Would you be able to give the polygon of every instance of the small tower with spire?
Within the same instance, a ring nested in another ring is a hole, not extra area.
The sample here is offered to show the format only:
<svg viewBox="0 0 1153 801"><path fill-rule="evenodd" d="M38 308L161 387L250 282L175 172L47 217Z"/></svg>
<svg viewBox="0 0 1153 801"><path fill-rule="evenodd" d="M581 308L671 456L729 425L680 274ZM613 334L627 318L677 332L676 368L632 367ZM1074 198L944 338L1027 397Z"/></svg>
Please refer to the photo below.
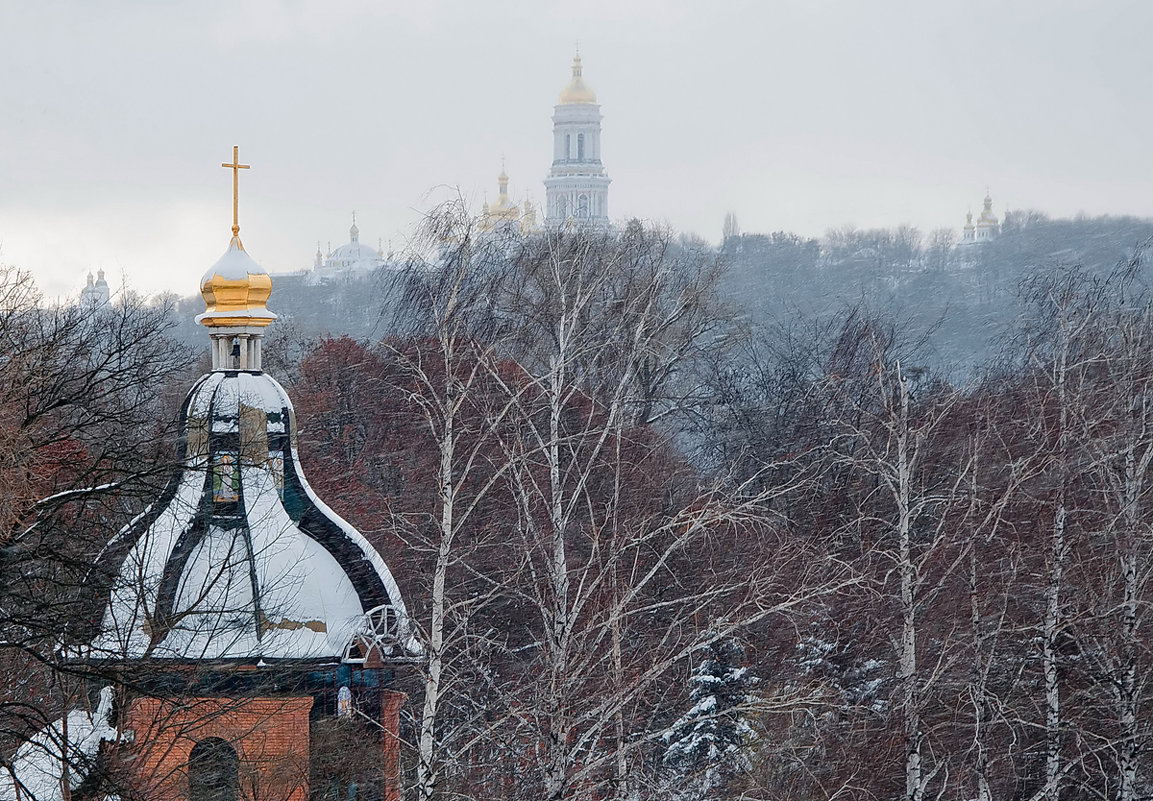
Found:
<svg viewBox="0 0 1153 801"><path fill-rule="evenodd" d="M966 213L966 221L963 227L962 232L961 244L972 244L975 240L975 227L973 223L973 216L971 211Z"/></svg>
<svg viewBox="0 0 1153 801"><path fill-rule="evenodd" d="M236 787L260 787L260 798L309 801L311 776L324 781L323 795L400 801L399 712L406 696L393 687L396 671L423 658L398 587L380 551L317 497L303 474L292 402L282 385L261 370L260 337L276 316L266 308L272 281L241 245L234 184L234 220L229 248L200 282L207 309L196 320L207 327L212 345L212 369L193 384L181 411L178 450L168 487L101 550L85 584L102 609L69 652L133 678L125 683L117 723L135 734L122 744L126 758L112 762L136 797L184 801L238 796ZM348 715L351 709L374 725L347 731L377 752L372 769L338 770L315 760L309 726Z"/></svg>
<svg viewBox="0 0 1153 801"><path fill-rule="evenodd" d="M234 148L234 163L221 165L234 171L232 237L225 253L204 275L201 281L201 293L206 303L206 311L196 317L196 321L209 329L212 346L212 370L261 371L261 344L264 330L277 316L267 309L266 303L271 293L271 280L266 271L248 255L239 237L238 206L238 169L248 169L249 165L238 164L238 148Z"/></svg>
<svg viewBox="0 0 1153 801"><path fill-rule="evenodd" d="M478 227L483 232L490 232L501 230L523 228L522 216L520 207L511 201L509 195L509 178L502 158L502 168L498 178L498 197L495 203L485 202L482 207L482 214Z"/></svg>

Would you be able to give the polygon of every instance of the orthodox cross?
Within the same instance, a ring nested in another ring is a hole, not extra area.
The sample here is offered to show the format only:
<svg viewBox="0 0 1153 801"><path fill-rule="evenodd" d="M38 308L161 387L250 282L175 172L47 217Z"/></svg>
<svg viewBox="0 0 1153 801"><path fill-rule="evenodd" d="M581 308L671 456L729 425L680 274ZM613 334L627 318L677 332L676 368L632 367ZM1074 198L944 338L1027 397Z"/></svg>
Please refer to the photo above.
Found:
<svg viewBox="0 0 1153 801"><path fill-rule="evenodd" d="M237 237L240 229L238 222L238 173L239 169L249 169L251 165L240 164L238 157L238 146L234 146L233 163L223 163L222 167L232 169L234 174L233 179L233 219L232 232L234 237Z"/></svg>

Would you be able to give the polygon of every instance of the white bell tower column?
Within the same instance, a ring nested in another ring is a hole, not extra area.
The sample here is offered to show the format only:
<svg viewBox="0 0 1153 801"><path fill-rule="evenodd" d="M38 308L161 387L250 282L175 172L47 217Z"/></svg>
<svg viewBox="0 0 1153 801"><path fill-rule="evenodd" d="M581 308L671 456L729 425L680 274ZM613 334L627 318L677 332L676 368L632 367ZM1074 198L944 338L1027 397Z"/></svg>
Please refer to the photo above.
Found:
<svg viewBox="0 0 1153 801"><path fill-rule="evenodd" d="M570 221L600 227L609 226L607 191L611 180L605 172L601 158L601 123L603 118L593 90L583 81L581 59L578 53L573 59L571 80L562 91L553 115L554 131L554 157L546 182L546 225L560 226Z"/></svg>

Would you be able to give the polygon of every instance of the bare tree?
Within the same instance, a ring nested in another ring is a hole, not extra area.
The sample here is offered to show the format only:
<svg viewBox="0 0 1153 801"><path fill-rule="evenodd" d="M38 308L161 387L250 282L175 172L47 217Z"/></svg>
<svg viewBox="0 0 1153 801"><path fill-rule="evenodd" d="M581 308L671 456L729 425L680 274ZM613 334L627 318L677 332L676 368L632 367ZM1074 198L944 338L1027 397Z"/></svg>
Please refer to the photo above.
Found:
<svg viewBox="0 0 1153 801"><path fill-rule="evenodd" d="M165 333L173 326L169 309L125 294L109 305L45 305L27 275L8 267L0 271L0 439L3 466L0 472L0 656L6 679L0 691L0 759L6 761L11 781L19 787L18 757L56 759L62 796L67 797L92 767L87 749L82 759L73 755L68 726L108 726L81 713L96 703L85 694L84 681L113 681L103 672L70 660L60 647L85 640L95 615L84 579L98 550L132 514L138 512L173 470L175 410L167 391L191 361L186 349L175 346Z"/></svg>
<svg viewBox="0 0 1153 801"><path fill-rule="evenodd" d="M474 518L481 516L494 489L501 488L509 464L494 462L498 435L521 390L514 377L502 370L499 347L508 322L494 315L489 300L503 289L506 240L499 234L477 240L474 228L459 205L452 204L427 217L423 236L430 243L452 242L437 251L434 263L415 256L405 299L414 338L384 343L399 369L398 380L390 385L419 416L436 453L434 508L407 515L417 523L403 523L411 541L434 552L432 572L427 592L428 619L424 629L428 652L419 725L416 794L423 801L435 797L441 782L445 752L467 752L477 736L475 721L455 719L446 727L440 708L450 694L465 695L454 661L475 658L479 650L467 642L484 635L468 625L503 583L490 575L487 586L470 580L461 588L449 586L451 573L478 569L465 564L469 555L482 545ZM475 666L463 674L475 678ZM429 527L432 536L420 534Z"/></svg>
<svg viewBox="0 0 1153 801"><path fill-rule="evenodd" d="M1076 348L1085 363L1083 401L1074 407L1070 436L1081 453L1090 494L1085 495L1095 518L1093 546L1081 560L1088 569L1077 605L1086 612L1073 628L1084 665L1114 709L1112 727L1082 726L1082 735L1096 751L1097 742L1115 765L1115 798L1130 801L1142 796L1142 756L1149 734L1140 714L1146 696L1147 646L1142 613L1148 601L1151 551L1149 470L1153 462L1153 407L1150 395L1153 370L1150 354L1153 320L1148 292L1136 282L1137 259L1125 265L1102 286L1103 300L1077 332Z"/></svg>
<svg viewBox="0 0 1153 801"><path fill-rule="evenodd" d="M518 725L541 749L541 794L558 801L603 785L615 797L628 797L642 786L641 756L658 738L664 726L638 710L659 701L661 690L697 648L755 622L798 609L836 584L815 582L816 564L803 565L801 546L783 548L774 563L756 557L773 537L771 501L786 488L749 492L747 487L701 482L649 423L663 404L677 405L680 397L668 379L688 356L700 352L711 326L697 322L702 290L691 267L667 262L663 236L634 225L617 238L582 231L553 234L530 241L514 257L516 283L500 301L502 314L519 319L514 353L527 374L527 390L510 388L512 433L502 437L516 512L516 535L526 563L524 579L516 585L526 608L535 612L537 667L525 674L517 694L537 700L519 715ZM745 561L731 553L721 560L709 544L719 538L753 543ZM677 576L691 564L695 578L684 584ZM799 583L787 593L780 583L786 574Z"/></svg>
<svg viewBox="0 0 1153 801"><path fill-rule="evenodd" d="M1073 269L1037 278L1026 287L1026 297L1035 312L1031 328L1026 329L1023 349L1031 387L1030 408L1036 416L1036 440L1040 443L1047 513L1051 515L1045 553L1045 577L1040 625L1043 684L1044 781L1036 797L1051 801L1057 801L1065 778L1078 761L1066 753L1067 726L1062 707L1062 641L1070 637L1065 592L1072 542L1071 515L1076 513L1078 499L1073 485L1083 456L1076 439L1077 421L1084 408L1086 377L1100 357L1090 335L1105 298L1102 284Z"/></svg>

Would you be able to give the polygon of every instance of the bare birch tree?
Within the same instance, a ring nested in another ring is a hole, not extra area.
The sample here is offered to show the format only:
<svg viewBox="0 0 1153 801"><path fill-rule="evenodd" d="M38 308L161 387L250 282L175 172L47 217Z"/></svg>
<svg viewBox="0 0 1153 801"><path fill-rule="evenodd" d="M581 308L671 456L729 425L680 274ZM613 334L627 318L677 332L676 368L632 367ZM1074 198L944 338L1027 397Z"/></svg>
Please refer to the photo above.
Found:
<svg viewBox="0 0 1153 801"><path fill-rule="evenodd" d="M941 471L940 454L933 454L932 447L959 396L950 388L924 381L920 384L926 396L914 402L908 369L894 351L891 330L867 323L858 333L871 357L867 378L873 383L872 392L863 398L850 390L850 415L843 418L844 430L853 443L848 455L850 469L858 470L870 477L876 490L865 495L857 525L880 527L881 550L896 576L895 598L900 632L895 636L897 705L903 739L904 799L920 801L942 765L925 765L923 749L926 734L922 717L929 677L940 672L941 662L927 670L920 662L919 634L934 585L940 578L925 567L950 540L946 535L947 509L957 496L958 485L972 466L963 464L956 472Z"/></svg>
<svg viewBox="0 0 1153 801"><path fill-rule="evenodd" d="M424 230L425 243L451 243L437 249L434 262L414 256L404 303L416 336L405 341L384 343L399 367L399 379L391 386L419 415L436 450L436 507L417 515L417 526L405 526L412 542L427 520L434 534L420 543L434 551L431 581L427 591L428 620L424 627L427 652L419 727L415 792L421 801L435 797L441 783L445 750L462 755L477 741L477 721L455 719L446 727L440 709L451 693L465 694L452 671L454 660L475 659L480 649L467 647L467 641L485 636L468 625L503 582L491 574L480 586L470 581L464 589L450 586L450 570L480 571L480 566L464 566L470 552L478 547L476 516L481 516L494 489L502 486L508 463L494 462L498 433L521 391L516 380L493 381L502 372L499 347L507 321L493 316L490 301L503 287L506 239L499 235L481 239L460 206L452 204L427 217ZM461 670L464 675L476 677L476 670Z"/></svg>
<svg viewBox="0 0 1153 801"><path fill-rule="evenodd" d="M759 559L772 535L771 501L787 489L748 493L746 487L702 484L661 435L644 424L662 404L680 402L658 393L669 384L664 380L712 334L699 313L709 288L689 278L695 274L668 260L663 234L632 225L620 238L586 232L552 234L530 242L517 255L517 285L502 306L523 320L515 354L528 373L529 389L515 394L513 435L503 439L527 575L517 586L528 607L537 611L539 670L530 671L519 694L537 699L521 716L522 731L541 742L541 794L554 801L584 795L595 786L617 798L629 797L643 787L642 755L659 737L662 726L637 714L645 704L657 704L673 672L710 638L729 637L742 626L797 609L835 584L815 579L837 573L814 561L804 562L802 545L782 546L775 561ZM760 543L716 562L709 559L710 543L725 536ZM787 575L798 583L787 591L781 580ZM693 579L678 578L692 564Z"/></svg>

